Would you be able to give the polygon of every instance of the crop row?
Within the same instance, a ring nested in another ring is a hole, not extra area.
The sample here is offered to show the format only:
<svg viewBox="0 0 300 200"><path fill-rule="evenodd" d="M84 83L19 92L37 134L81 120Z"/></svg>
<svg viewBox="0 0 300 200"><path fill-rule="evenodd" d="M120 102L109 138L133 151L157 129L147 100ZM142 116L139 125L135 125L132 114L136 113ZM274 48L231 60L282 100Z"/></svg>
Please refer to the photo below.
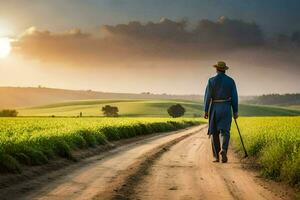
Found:
<svg viewBox="0 0 300 200"><path fill-rule="evenodd" d="M52 159L58 156L70 159L74 159L71 151L107 144L110 141L118 140L131 137L159 132L166 132L188 127L194 125L199 124L199 121L192 119L179 119L157 118L2 118L0 121L0 172L21 172L23 165L41 165L47 163Z"/></svg>
<svg viewBox="0 0 300 200"><path fill-rule="evenodd" d="M249 154L257 158L258 163L261 167L263 175L273 179L285 181L293 185L300 185L300 117L245 117L238 120L242 135L243 135L245 144ZM242 149L235 126L233 127L233 137L240 150Z"/></svg>

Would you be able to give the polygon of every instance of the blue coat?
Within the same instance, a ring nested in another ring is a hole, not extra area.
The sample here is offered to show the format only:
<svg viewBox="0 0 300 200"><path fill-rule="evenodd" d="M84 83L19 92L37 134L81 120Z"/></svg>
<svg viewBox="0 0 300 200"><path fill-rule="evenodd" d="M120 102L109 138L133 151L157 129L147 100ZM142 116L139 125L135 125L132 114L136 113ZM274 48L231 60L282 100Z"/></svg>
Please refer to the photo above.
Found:
<svg viewBox="0 0 300 200"><path fill-rule="evenodd" d="M234 80L225 74L226 73L219 72L217 75L209 79L206 89L204 98L204 102L205 112L209 112L209 125L208 134L216 133L221 130L225 130L229 132L230 130L232 119L232 113L238 113L238 96L236 86ZM225 102L213 102L213 100L220 100L231 99L232 100Z"/></svg>

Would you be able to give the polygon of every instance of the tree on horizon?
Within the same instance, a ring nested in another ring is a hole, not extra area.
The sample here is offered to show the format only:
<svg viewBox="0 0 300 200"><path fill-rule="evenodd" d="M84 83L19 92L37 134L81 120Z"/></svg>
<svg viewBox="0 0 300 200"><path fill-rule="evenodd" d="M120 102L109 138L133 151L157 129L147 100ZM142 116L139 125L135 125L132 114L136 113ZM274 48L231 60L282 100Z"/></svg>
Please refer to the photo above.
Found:
<svg viewBox="0 0 300 200"><path fill-rule="evenodd" d="M109 117L116 117L120 116L118 114L119 110L118 107L108 105L104 105L106 106L102 107L102 111L104 116Z"/></svg>

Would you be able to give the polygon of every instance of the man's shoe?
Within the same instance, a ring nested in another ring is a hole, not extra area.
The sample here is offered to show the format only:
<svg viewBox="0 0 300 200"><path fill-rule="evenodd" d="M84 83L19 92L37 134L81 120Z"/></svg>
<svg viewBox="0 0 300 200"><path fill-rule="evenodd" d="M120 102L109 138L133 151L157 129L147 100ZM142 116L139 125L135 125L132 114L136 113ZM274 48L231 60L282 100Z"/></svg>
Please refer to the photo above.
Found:
<svg viewBox="0 0 300 200"><path fill-rule="evenodd" d="M221 153L220 153L222 157L222 163L227 163L228 159L227 157L227 153L225 151L221 151Z"/></svg>
<svg viewBox="0 0 300 200"><path fill-rule="evenodd" d="M219 162L219 158L216 158L212 161L215 162Z"/></svg>

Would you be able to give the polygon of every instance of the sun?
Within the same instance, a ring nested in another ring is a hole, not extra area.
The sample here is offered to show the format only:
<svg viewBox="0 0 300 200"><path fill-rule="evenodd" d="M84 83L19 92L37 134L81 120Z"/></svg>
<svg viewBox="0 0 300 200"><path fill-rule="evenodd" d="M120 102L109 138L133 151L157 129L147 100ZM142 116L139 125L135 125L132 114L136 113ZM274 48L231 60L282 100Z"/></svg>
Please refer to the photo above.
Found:
<svg viewBox="0 0 300 200"><path fill-rule="evenodd" d="M6 57L10 54L11 50L11 48L10 39L6 37L0 37L0 58L4 58Z"/></svg>

